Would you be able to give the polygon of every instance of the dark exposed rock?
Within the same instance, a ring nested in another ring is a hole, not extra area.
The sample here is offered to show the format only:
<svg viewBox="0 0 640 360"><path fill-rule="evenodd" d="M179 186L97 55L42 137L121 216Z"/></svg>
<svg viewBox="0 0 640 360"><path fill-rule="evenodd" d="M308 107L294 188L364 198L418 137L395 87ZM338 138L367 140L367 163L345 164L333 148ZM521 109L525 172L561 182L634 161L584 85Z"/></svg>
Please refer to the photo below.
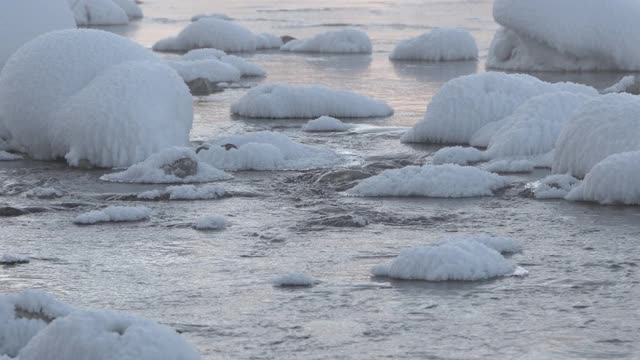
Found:
<svg viewBox="0 0 640 360"><path fill-rule="evenodd" d="M190 158L182 158L173 162L173 163L162 166L162 170L163 170L165 174L175 176L179 178L184 178L196 175L198 170L198 163Z"/></svg>
<svg viewBox="0 0 640 360"><path fill-rule="evenodd" d="M223 91L223 89L219 87L215 84L206 79L202 78L198 78L187 82L186 83L189 88L192 95L197 96L205 96L214 93Z"/></svg>
<svg viewBox="0 0 640 360"><path fill-rule="evenodd" d="M48 208L38 207L33 207L19 208L8 206L0 207L0 217L13 217L20 216L28 214L36 213L40 213L48 211Z"/></svg>
<svg viewBox="0 0 640 360"><path fill-rule="evenodd" d="M296 40L296 38L288 35L283 35L285 36L281 36L281 38L282 42L286 44L287 43L293 40Z"/></svg>
<svg viewBox="0 0 640 360"><path fill-rule="evenodd" d="M220 146L224 148L225 148L226 151L228 151L232 149L237 149L239 148L235 145L230 143L226 144Z"/></svg>

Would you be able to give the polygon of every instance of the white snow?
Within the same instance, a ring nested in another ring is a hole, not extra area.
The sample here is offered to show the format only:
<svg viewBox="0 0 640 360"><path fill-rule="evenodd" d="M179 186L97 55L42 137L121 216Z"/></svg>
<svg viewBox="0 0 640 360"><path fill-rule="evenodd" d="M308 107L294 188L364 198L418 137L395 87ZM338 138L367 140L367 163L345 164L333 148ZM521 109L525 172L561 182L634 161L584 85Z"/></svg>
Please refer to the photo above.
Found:
<svg viewBox="0 0 640 360"><path fill-rule="evenodd" d="M535 163L530 160L524 159L500 159L491 161L484 166L484 169L491 172L500 173L516 173L529 172L533 171L535 167Z"/></svg>
<svg viewBox="0 0 640 360"><path fill-rule="evenodd" d="M519 0L495 0L493 14L496 22L503 26L496 35L491 45L487 62L489 67L513 70L572 71L603 70L617 70L636 71L640 70L640 50L637 45L640 41L640 25L637 20L640 16L640 3L634 0L565 0L561 1L551 0L523 1Z"/></svg>
<svg viewBox="0 0 640 360"><path fill-rule="evenodd" d="M505 187L509 184L507 178L473 167L464 167L452 164L439 165L410 166L399 169L384 170L381 174L363 180L348 192L352 195L361 196L417 196L451 198L489 196L493 195L493 191Z"/></svg>
<svg viewBox="0 0 640 360"><path fill-rule="evenodd" d="M362 31L354 29L344 29L334 31L324 32L307 39L296 40L292 40L281 46L280 50L295 52L337 53L366 53L368 54L372 52L372 46L368 35Z"/></svg>
<svg viewBox="0 0 640 360"><path fill-rule="evenodd" d="M309 275L301 272L290 272L277 276L272 282L273 284L280 287L309 287L315 285L318 281Z"/></svg>
<svg viewBox="0 0 640 360"><path fill-rule="evenodd" d="M232 113L253 118L316 118L321 116L344 117L350 118L361 117L383 117L393 115L393 110L384 101L371 98L345 90L336 90L320 85L295 86L281 83L261 85L253 88L231 106Z"/></svg>
<svg viewBox="0 0 640 360"><path fill-rule="evenodd" d="M218 168L228 170L300 170L326 167L339 163L342 159L332 150L325 148L297 143L293 141L286 136L278 133L264 131L237 135L217 140L211 144L209 149L198 152L200 159ZM224 145L231 144L237 147L226 150Z"/></svg>
<svg viewBox="0 0 640 360"><path fill-rule="evenodd" d="M194 228L198 230L217 230L222 229L226 227L226 222L224 216L214 215L209 216L205 216L198 219L194 224Z"/></svg>
<svg viewBox="0 0 640 360"><path fill-rule="evenodd" d="M255 51L257 43L256 35L249 30L234 22L219 19L211 17L206 17L191 23L176 36L164 39L157 42L153 45L153 50L160 51L187 51L192 49L205 48L210 48L219 49L225 51L238 52Z"/></svg>
<svg viewBox="0 0 640 360"><path fill-rule="evenodd" d="M112 0L67 0L74 14L77 25L83 26L106 25L124 25L129 23L129 17L125 9L116 2Z"/></svg>
<svg viewBox="0 0 640 360"><path fill-rule="evenodd" d="M302 128L303 131L308 132L342 132L348 130L349 126L337 119L329 116L322 116L316 119L308 121Z"/></svg>
<svg viewBox="0 0 640 360"><path fill-rule="evenodd" d="M61 197L63 196L63 192L55 188L51 187L36 187L24 193L27 198L32 198L47 199Z"/></svg>
<svg viewBox="0 0 640 360"><path fill-rule="evenodd" d="M14 52L24 44L34 38L47 32L58 30L75 28L76 26L73 15L70 10L66 0L4 0L0 2L0 34L3 34L0 44L0 71L5 63Z"/></svg>
<svg viewBox="0 0 640 360"><path fill-rule="evenodd" d="M474 60L478 59L478 48L474 38L467 30L456 28L437 28L421 35L401 42L396 46L388 58L394 60L447 61Z"/></svg>
<svg viewBox="0 0 640 360"><path fill-rule="evenodd" d="M439 150L433 155L433 164L437 165L448 164L467 165L470 163L477 162L485 160L485 156L483 152L473 147L468 147L456 146L454 147L446 147Z"/></svg>
<svg viewBox="0 0 640 360"><path fill-rule="evenodd" d="M231 65L222 62L217 59L212 59L208 60L180 61L172 61L168 60L167 64L173 68L182 78L186 83L197 79L205 79L213 83L222 82L234 82L240 80L241 74L237 68Z"/></svg>
<svg viewBox="0 0 640 360"><path fill-rule="evenodd" d="M122 8L130 19L139 19L143 17L142 9L138 5L136 0L110 0L112 1Z"/></svg>
<svg viewBox="0 0 640 360"><path fill-rule="evenodd" d="M24 158L21 155L15 154L0 150L0 161L11 161L20 160Z"/></svg>
<svg viewBox="0 0 640 360"><path fill-rule="evenodd" d="M7 128L10 146L41 160L51 160L64 157L70 165L76 166L85 161L92 165L102 167L116 167L127 166L143 160L151 154L167 147L187 144L192 122L192 97L181 78L150 51L120 36L97 30L63 30L42 35L19 49L5 66L0 75L0 121Z"/></svg>
<svg viewBox="0 0 640 360"><path fill-rule="evenodd" d="M639 91L640 85L640 77L633 75L629 75L622 78L622 79L613 85L607 88L602 91L603 94L611 93L615 93ZM639 95L636 92L635 95Z"/></svg>
<svg viewBox="0 0 640 360"><path fill-rule="evenodd" d="M219 59L223 56L228 55L224 51L213 48L200 48L194 49L189 51L181 56L182 60L190 61L201 60Z"/></svg>
<svg viewBox="0 0 640 360"><path fill-rule="evenodd" d="M212 166L201 161L194 151L189 148L181 148L175 147L166 149L151 156L142 162L133 165L126 170L121 172L103 175L100 179L106 181L140 183L195 183L222 180L230 178L230 176ZM179 177L165 170L167 166L181 159L190 159L197 163L197 170L195 174L184 177Z"/></svg>
<svg viewBox="0 0 640 360"><path fill-rule="evenodd" d="M7 254L3 254L0 258L0 265L10 265L21 264L25 264L30 262L30 259L27 257L18 256Z"/></svg>
<svg viewBox="0 0 640 360"><path fill-rule="evenodd" d="M283 44L281 37L275 35L270 33L261 33L256 35L256 50L269 49L279 49Z"/></svg>
<svg viewBox="0 0 640 360"><path fill-rule="evenodd" d="M494 241L488 240L486 236L482 236L478 239L472 235L454 237L450 239L446 239L438 244L430 246L420 246L402 251L399 256L390 262L377 265L372 268L373 275L405 280L444 281L470 281L483 280L497 277L514 275L517 267L504 257L499 251L512 252L520 250L518 245L512 245L510 239L504 238Z"/></svg>
<svg viewBox="0 0 640 360"><path fill-rule="evenodd" d="M610 155L593 167L586 176L583 182L571 191L566 197L567 200L580 201L591 201L609 205L610 204L640 205L640 151L633 151Z"/></svg>
<svg viewBox="0 0 640 360"><path fill-rule="evenodd" d="M588 86L570 83L547 83L528 75L488 72L460 77L452 80L443 85L433 98L428 107L424 118L420 121L402 137L402 142L418 142L441 143L468 144L476 132L486 125L504 118L510 115L521 105L531 98L538 95L563 91L594 96L598 94L597 90Z"/></svg>
<svg viewBox="0 0 640 360"><path fill-rule="evenodd" d="M182 56L182 60L190 61L205 60L216 60L234 67L240 72L241 76L265 76L266 72L261 67L242 58L234 55L228 55L223 51L217 49L205 48L200 49L195 49L188 52Z"/></svg>
<svg viewBox="0 0 640 360"><path fill-rule="evenodd" d="M577 179L569 175L549 175L543 179L527 184L527 188L531 189L536 199L554 199L563 198L574 188L581 182Z"/></svg>
<svg viewBox="0 0 640 360"><path fill-rule="evenodd" d="M216 199L225 196L225 187L218 185L205 185L197 187L193 185L180 185L178 186L171 186L166 188L165 190L169 195L169 199L174 200L201 200Z"/></svg>
<svg viewBox="0 0 640 360"><path fill-rule="evenodd" d="M76 224L85 225L89 225L106 222L131 222L145 220L149 218L151 214L151 209L144 207L134 207L112 206L101 210L96 210L78 215L73 221Z"/></svg>
<svg viewBox="0 0 640 360"><path fill-rule="evenodd" d="M584 177L591 169L596 164L610 155L617 153L640 150L640 116L640 97L623 93L603 95L590 101L576 111L561 132L556 144L553 168L553 173L564 174L568 173L579 178Z"/></svg>

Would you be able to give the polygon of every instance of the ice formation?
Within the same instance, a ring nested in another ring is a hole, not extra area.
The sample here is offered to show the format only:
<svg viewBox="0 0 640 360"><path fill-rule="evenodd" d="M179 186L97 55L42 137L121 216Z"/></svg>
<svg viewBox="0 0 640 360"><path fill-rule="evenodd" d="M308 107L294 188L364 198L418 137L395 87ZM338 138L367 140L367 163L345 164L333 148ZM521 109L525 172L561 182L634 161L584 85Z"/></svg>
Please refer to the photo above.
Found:
<svg viewBox="0 0 640 360"><path fill-rule="evenodd" d="M204 18L213 18L230 21L234 19L224 14L218 13L208 13L206 14L199 14L192 16L191 21L194 22Z"/></svg>
<svg viewBox="0 0 640 360"><path fill-rule="evenodd" d="M634 151L614 154L607 157L598 163L591 169L582 182L570 192L566 197L567 200L580 201L591 201L609 205L613 204L640 205L640 151Z"/></svg>
<svg viewBox="0 0 640 360"><path fill-rule="evenodd" d="M280 50L295 52L335 53L372 53L372 46L369 37L365 32L354 29L343 29L341 30L331 31L322 33L307 39L296 40L292 40L281 46Z"/></svg>
<svg viewBox="0 0 640 360"><path fill-rule="evenodd" d="M0 161L11 161L20 160L24 158L21 155L15 154L0 150Z"/></svg>
<svg viewBox="0 0 640 360"><path fill-rule="evenodd" d="M502 238L495 241L488 240L486 236L476 239L472 234L465 237L455 237L431 246L420 246L402 251L399 256L389 263L379 264L372 268L373 275L405 280L444 281L473 281L513 275L516 271L517 267L505 258L501 253L519 251L519 245L512 245L513 241L507 238Z"/></svg>
<svg viewBox="0 0 640 360"><path fill-rule="evenodd" d="M321 116L344 117L350 118L363 117L383 117L393 115L393 110L384 101L371 98L345 90L336 90L320 85L295 86L279 83L261 85L251 89L241 98L231 106L232 113L253 118L316 118Z"/></svg>
<svg viewBox="0 0 640 360"><path fill-rule="evenodd" d="M36 187L24 193L27 198L33 198L46 199L57 198L63 196L63 192L55 188L51 187Z"/></svg>
<svg viewBox="0 0 640 360"><path fill-rule="evenodd" d="M231 55L227 55L224 51L208 48L203 48L201 49L195 49L188 52L182 56L182 60L190 61L207 60L216 60L234 67L240 72L241 76L266 76L266 71L257 65L237 56Z"/></svg>
<svg viewBox="0 0 640 360"><path fill-rule="evenodd" d="M338 163L342 160L336 153L329 149L297 143L293 141L284 135L265 131L232 136L218 140L211 144L208 150L200 151L198 155L200 159L218 168L228 170L297 170L327 167ZM234 147L225 148L229 144Z"/></svg>
<svg viewBox="0 0 640 360"><path fill-rule="evenodd" d="M629 93L635 95L640 95L640 77L634 75L630 75L624 77L619 81L613 85L603 90L602 93L606 94L611 93L619 93L624 92Z"/></svg>
<svg viewBox="0 0 640 360"><path fill-rule="evenodd" d="M4 0L0 2L0 34L4 34L0 43L0 70L12 54L25 43L44 33L56 30L71 29L76 27L74 19L66 0Z"/></svg>
<svg viewBox="0 0 640 360"><path fill-rule="evenodd" d="M617 153L640 150L640 116L640 98L636 95L624 94L608 94L593 99L577 110L561 131L556 146L553 167L553 173L563 174L567 173L580 178L584 177L591 169L596 164L610 155Z"/></svg>
<svg viewBox="0 0 640 360"><path fill-rule="evenodd" d="M0 121L6 128L11 146L39 160L50 160L63 157L74 167L86 162L98 167L119 167L131 165L166 147L187 145L192 122L192 98L182 79L150 51L122 37L100 30L64 30L45 34L33 40L18 50L7 63L0 75Z"/></svg>
<svg viewBox="0 0 640 360"><path fill-rule="evenodd" d="M261 33L256 35L256 50L271 49L279 49L283 44L282 38L273 34L269 33Z"/></svg>
<svg viewBox="0 0 640 360"><path fill-rule="evenodd" d="M598 95L597 90L588 86L570 83L547 83L530 76L522 74L511 75L502 73L489 72L460 77L447 82L436 94L429 105L424 118L420 121L401 138L403 142L455 143L460 144L468 144L476 132L489 123L500 120L510 115L521 105L531 98L543 94L563 91L588 95Z"/></svg>
<svg viewBox="0 0 640 360"><path fill-rule="evenodd" d="M337 119L329 116L322 116L316 119L308 121L302 128L303 131L308 132L340 132L348 130L349 126Z"/></svg>
<svg viewBox="0 0 640 360"><path fill-rule="evenodd" d="M527 187L531 189L535 198L540 199L554 199L563 198L574 188L581 182L577 179L569 175L559 175L550 175L538 181L527 184Z"/></svg>
<svg viewBox="0 0 640 360"><path fill-rule="evenodd" d="M224 196L226 192L224 187L219 185L205 185L197 187L193 185L181 185L177 186L166 187L165 192L169 195L169 199L174 200L203 200L216 199Z"/></svg>
<svg viewBox="0 0 640 360"><path fill-rule="evenodd" d="M180 61L167 61L167 64L170 66L182 77L185 82L189 82L198 79L204 79L213 83L224 82L234 82L239 80L241 76L240 71L235 67L215 59L208 60Z"/></svg>
<svg viewBox="0 0 640 360"><path fill-rule="evenodd" d="M304 273L300 272L292 272L277 276L272 282L275 285L281 287L307 287L315 285L317 282L314 278Z"/></svg>
<svg viewBox="0 0 640 360"><path fill-rule="evenodd" d="M473 147L468 147L456 146L454 147L446 147L439 150L433 155L433 164L437 165L448 164L467 165L470 163L477 162L485 160L485 156L483 152Z"/></svg>
<svg viewBox="0 0 640 360"><path fill-rule="evenodd" d="M394 49L389 57L393 60L410 60L433 61L445 61L476 60L478 57L478 48L474 38L467 30L456 28L436 28L429 32L413 38L400 42Z"/></svg>
<svg viewBox="0 0 640 360"><path fill-rule="evenodd" d="M491 161L484 166L484 170L497 173L516 173L529 172L533 171L535 167L535 163L530 160L524 159L500 159Z"/></svg>
<svg viewBox="0 0 640 360"><path fill-rule="evenodd" d="M134 0L67 0L74 14L76 23L83 26L100 25L123 25L128 23L130 19L136 19L144 17L141 9Z"/></svg>
<svg viewBox="0 0 640 360"><path fill-rule="evenodd" d="M493 12L495 21L503 27L496 34L491 46L487 63L489 67L512 70L571 71L604 70L615 70L636 71L640 70L640 50L637 45L640 40L640 26L637 21L640 16L640 3L634 0L565 0L561 1L549 0L528 1L514 0L495 0Z"/></svg>
<svg viewBox="0 0 640 360"><path fill-rule="evenodd" d="M101 180L117 182L146 183L195 183L222 180L230 178L230 176L214 167L201 161L194 151L189 148L183 148L176 147L172 148L168 148L151 156L142 162L133 165L126 170L121 172L102 175Z"/></svg>
<svg viewBox="0 0 640 360"><path fill-rule="evenodd" d="M75 224L84 225L90 225L107 222L129 222L145 220L149 218L151 214L151 209L144 207L134 207L112 206L101 210L95 210L78 215L73 221Z"/></svg>
<svg viewBox="0 0 640 360"><path fill-rule="evenodd" d="M193 226L198 230L217 230L222 229L226 227L226 222L224 216L214 215L209 216L205 216L198 219Z"/></svg>
<svg viewBox="0 0 640 360"><path fill-rule="evenodd" d="M439 165L410 166L399 169L384 170L381 174L363 180L355 187L349 190L350 194L358 196L415 196L432 197L453 198L487 196L491 196L495 190L506 187L509 183L507 179L498 175L473 167L464 167L452 164Z"/></svg>

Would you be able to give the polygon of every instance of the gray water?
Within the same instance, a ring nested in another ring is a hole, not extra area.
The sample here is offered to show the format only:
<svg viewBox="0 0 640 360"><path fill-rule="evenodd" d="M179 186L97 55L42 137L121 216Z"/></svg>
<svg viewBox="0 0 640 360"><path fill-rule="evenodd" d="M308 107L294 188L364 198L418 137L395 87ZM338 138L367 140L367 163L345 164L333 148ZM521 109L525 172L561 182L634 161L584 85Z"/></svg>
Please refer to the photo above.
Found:
<svg viewBox="0 0 640 360"><path fill-rule="evenodd" d="M38 207L42 212L0 220L0 252L33 257L29 265L0 268L0 292L10 292L28 288L42 288L77 306L123 310L164 323L182 332L208 359L231 358L363 359L384 358L438 359L533 359L640 358L640 294L639 273L640 209L636 207L608 207L557 200L537 201L521 195L527 182L546 176L547 170L514 177L514 186L491 197L468 199L349 198L340 191L351 184L341 180L317 183L318 177L348 167L375 172L381 168L428 163L437 146L409 146L398 142L403 129L421 118L431 97L443 83L454 77L483 71L487 49L497 25L491 20L491 0L370 1L265 1L145 0L145 18L128 26L109 28L146 46L185 27L194 13L223 12L253 30L300 37L348 25L368 31L374 46L373 55L339 56L284 54L275 51L241 54L268 70L268 78L242 80L246 87L264 82L313 83L348 89L386 100L397 111L391 118L359 120L354 132L329 135L309 135L299 131L304 121L252 120L230 117L229 106L247 90L234 89L195 100L194 143L245 131L274 130L301 142L329 147L350 158L348 164L333 169L281 172L238 172L223 185L236 196L210 201L141 202L120 200L115 196L163 186L112 184L97 180L106 171L71 169L62 163L28 161L0 162L0 206ZM487 232L523 240L525 251L510 259L530 271L528 277L476 282L426 283L382 280L370 277L369 267L391 258L407 247L428 243L454 232ZM387 58L395 42L442 25L469 28L481 48L481 61L439 64L391 63ZM70 222L77 214L105 205L149 206L154 217L146 222L79 227ZM269 282L277 275L290 271L305 271L321 281L316 287L303 289L275 289ZM573 80L601 88L619 79L623 74L600 73L596 74L536 74L549 81ZM202 232L191 229L193 221L206 214L224 214L229 225L224 231ZM21 193L42 184L66 191L62 199L30 200ZM366 227L343 226L355 214L370 221Z"/></svg>

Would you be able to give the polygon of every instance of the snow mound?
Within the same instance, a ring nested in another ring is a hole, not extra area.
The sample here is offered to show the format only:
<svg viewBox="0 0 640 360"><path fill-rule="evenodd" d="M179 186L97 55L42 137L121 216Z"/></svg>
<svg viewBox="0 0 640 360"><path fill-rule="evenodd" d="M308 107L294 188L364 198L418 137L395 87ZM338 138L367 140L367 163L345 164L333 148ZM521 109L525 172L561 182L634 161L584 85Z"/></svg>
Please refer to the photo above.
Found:
<svg viewBox="0 0 640 360"><path fill-rule="evenodd" d="M384 101L371 98L345 90L336 90L320 85L294 86L286 84L276 83L261 85L251 89L241 98L231 106L232 113L253 118L315 118L325 116L354 118L359 117L383 117L393 115L393 110Z"/></svg>
<svg viewBox="0 0 640 360"><path fill-rule="evenodd" d="M402 251L399 256L389 263L376 265L372 269L372 275L406 280L441 281L474 281L513 275L516 271L517 267L509 261L499 251L506 248L510 251L509 240L504 238L493 243L489 241L480 241L471 236L464 238L456 237L432 246L420 246Z"/></svg>
<svg viewBox="0 0 640 360"><path fill-rule="evenodd" d="M640 97L628 94L609 94L593 99L577 110L562 130L557 141L552 172L562 174L568 173L580 178L585 176L593 166L610 155L618 153L640 150L640 116Z"/></svg>
<svg viewBox="0 0 640 360"><path fill-rule="evenodd" d="M201 200L216 199L224 196L226 192L224 187L219 185L205 185L198 187L191 185L181 185L179 186L173 186L167 187L165 191L167 192L170 200Z"/></svg>
<svg viewBox="0 0 640 360"><path fill-rule="evenodd" d="M237 56L232 55L228 55L223 51L215 49L204 48L202 49L194 49L182 56L182 60L188 61L207 60L219 60L219 61L234 67L239 71L242 76L265 76L266 72L259 66Z"/></svg>
<svg viewBox="0 0 640 360"><path fill-rule="evenodd" d="M552 199L563 198L574 188L581 182L577 179L569 175L549 175L543 179L532 183L527 184L527 188L531 189L535 198L538 199Z"/></svg>
<svg viewBox="0 0 640 360"><path fill-rule="evenodd" d="M24 158L20 155L15 154L4 151L0 151L0 161L14 161L23 159Z"/></svg>
<svg viewBox="0 0 640 360"><path fill-rule="evenodd" d="M364 32L354 29L342 29L344 30L330 31L319 34L307 39L297 40L292 40L281 46L280 50L295 52L335 53L364 53L368 54L372 52L372 46L368 35Z"/></svg>
<svg viewBox="0 0 640 360"><path fill-rule="evenodd" d="M36 37L47 32L57 30L70 29L76 27L73 15L70 11L66 0L9 0L0 2L0 34L4 34L0 43L0 71L5 63L14 52L24 44Z"/></svg>
<svg viewBox="0 0 640 360"><path fill-rule="evenodd" d="M111 0L115 3L122 8L130 19L138 19L143 18L143 13L142 9L138 5L137 0Z"/></svg>
<svg viewBox="0 0 640 360"><path fill-rule="evenodd" d="M454 147L446 147L439 150L433 155L433 164L437 165L448 164L467 165L470 163L482 161L486 158L483 152L472 147L466 147L456 146Z"/></svg>
<svg viewBox="0 0 640 360"><path fill-rule="evenodd" d="M189 51L181 56L182 60L189 61L204 60L219 59L223 56L228 55L224 51L213 48L200 48L194 49Z"/></svg>
<svg viewBox="0 0 640 360"><path fill-rule="evenodd" d="M292 272L278 276L271 282L275 285L281 287L309 287L314 285L319 282L312 277L304 273L298 272Z"/></svg>
<svg viewBox="0 0 640 360"><path fill-rule="evenodd" d="M494 4L493 14L496 22L503 26L496 34L490 48L487 65L493 68L526 71L564 71L617 70L636 71L640 70L640 50L637 45L640 41L640 26L637 20L640 16L640 3L633 0L612 0L608 1L590 0L544 0L532 1L510 0L496 0Z"/></svg>
<svg viewBox="0 0 640 360"><path fill-rule="evenodd" d="M202 162L193 150L189 148L181 148L175 147L166 149L151 156L142 162L133 165L126 170L122 172L103 175L100 179L105 181L139 183L195 183L222 180L230 178L230 176L210 165ZM171 164L177 164L182 166L175 167Z"/></svg>
<svg viewBox="0 0 640 360"><path fill-rule="evenodd" d="M222 62L216 59L209 60L179 61L167 61L167 64L173 68L182 78L186 83L198 79L205 79L213 83L222 82L234 82L240 80L241 74L237 68L231 65Z"/></svg>
<svg viewBox="0 0 640 360"><path fill-rule="evenodd" d="M234 52L240 52L255 51L257 42L256 35L249 30L236 23L215 18L207 17L198 20L190 24L175 37L166 38L157 42L153 45L153 50L158 51L186 51L201 48L211 48Z"/></svg>
<svg viewBox="0 0 640 360"><path fill-rule="evenodd" d="M640 151L635 151L615 154L609 156L594 166L586 176L583 182L571 191L566 197L567 200L580 201L591 201L609 205L613 204L640 205Z"/></svg>
<svg viewBox="0 0 640 360"><path fill-rule="evenodd" d="M128 207L114 206L112 207L108 207L102 210L96 210L78 215L73 221L75 224L84 225L89 225L107 222L131 222L145 220L149 218L151 214L151 209L144 207Z"/></svg>
<svg viewBox="0 0 640 360"><path fill-rule="evenodd" d="M25 197L30 198L48 199L61 197L63 196L63 192L59 190L52 187L36 187L24 193Z"/></svg>
<svg viewBox="0 0 640 360"><path fill-rule="evenodd" d="M401 42L396 46L388 58L395 60L411 60L434 61L449 61L472 60L478 59L478 48L474 38L467 30L456 28L436 28L430 32Z"/></svg>
<svg viewBox="0 0 640 360"><path fill-rule="evenodd" d="M193 226L198 230L217 230L225 228L226 226L225 218L222 216L212 215L214 216L205 216L198 219Z"/></svg>
<svg viewBox="0 0 640 360"><path fill-rule="evenodd" d="M419 142L468 144L476 132L489 123L500 120L510 115L521 105L532 97L547 93L553 93L562 91L597 96L597 90L588 86L570 83L559 83L553 84L541 81L531 76L520 74L511 75L502 73L489 72L460 77L447 82L435 95L428 107L424 119L420 121L402 137L402 142Z"/></svg>
<svg viewBox="0 0 640 360"><path fill-rule="evenodd" d="M535 167L535 163L530 160L524 159L501 159L497 160L494 160L485 165L484 170L497 173L518 173L529 172L533 171Z"/></svg>
<svg viewBox="0 0 640 360"><path fill-rule="evenodd" d="M256 50L269 49L279 49L283 44L281 37L268 33L261 33L256 35Z"/></svg>
<svg viewBox="0 0 640 360"><path fill-rule="evenodd" d="M350 127L339 120L332 117L326 116L322 116L316 119L311 120L305 124L302 128L303 131L308 132L342 132L348 130Z"/></svg>
<svg viewBox="0 0 640 360"><path fill-rule="evenodd" d="M508 179L474 167L464 167L452 164L439 165L409 166L404 168L387 170L378 175L363 180L348 192L352 195L361 196L417 196L430 197L453 198L487 196L492 196L494 190L506 187L509 183Z"/></svg>
<svg viewBox="0 0 640 360"><path fill-rule="evenodd" d="M121 0L117 1L111 0L67 0L74 14L77 25L84 26L109 25L124 25L129 23L129 18L127 10L133 14L142 16L141 11L137 5L132 1L133 4L129 3L130 0ZM125 6L127 9L126 11L121 5Z"/></svg>
<svg viewBox="0 0 640 360"><path fill-rule="evenodd" d="M635 95L640 95L640 77L632 75L623 77L619 82L607 88L602 91L603 94L614 93L619 93L624 92L629 93Z"/></svg>
<svg viewBox="0 0 640 360"><path fill-rule="evenodd" d="M208 150L200 151L198 155L200 159L218 168L228 170L300 170L327 167L338 163L342 160L336 153L329 149L297 143L293 141L284 135L265 131L232 136L215 141ZM225 146L229 144L234 145L227 150Z"/></svg>
<svg viewBox="0 0 640 360"><path fill-rule="evenodd" d="M11 146L39 160L51 160L64 157L73 167L85 162L98 167L118 167L131 165L166 147L188 144L188 138L192 123L192 99L188 89L178 75L147 49L122 37L100 30L64 30L45 34L31 41L18 50L7 63L0 75L0 121L7 129Z"/></svg>

